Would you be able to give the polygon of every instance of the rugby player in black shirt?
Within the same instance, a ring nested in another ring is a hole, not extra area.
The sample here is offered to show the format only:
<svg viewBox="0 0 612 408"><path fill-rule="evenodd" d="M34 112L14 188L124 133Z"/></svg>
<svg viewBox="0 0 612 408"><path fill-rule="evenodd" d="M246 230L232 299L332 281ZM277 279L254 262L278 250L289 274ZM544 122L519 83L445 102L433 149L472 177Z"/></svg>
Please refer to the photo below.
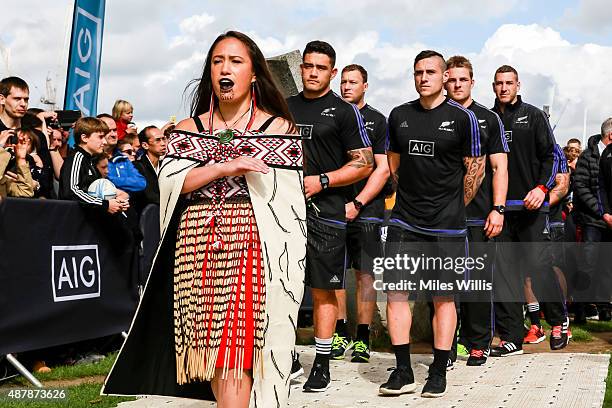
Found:
<svg viewBox="0 0 612 408"><path fill-rule="evenodd" d="M555 154L557 158L558 167L554 186L549 193L550 199L549 203L548 226L548 239L552 244L551 252L553 269L559 281L563 294L564 300L567 296L567 282L563 270L565 266L562 242L564 241L564 231L565 227L562 215L563 200L567 194L569 189L570 176L566 158L559 145L555 145ZM545 340L546 336L542 328L540 321L540 309L538 300L532 289L529 271L526 271L527 275L524 286L525 300L527 304L527 314L531 322L530 329L523 339L523 343L530 344L537 344ZM568 327L568 337L571 337L570 332Z"/></svg>
<svg viewBox="0 0 612 408"><path fill-rule="evenodd" d="M357 333L353 341L347 330L346 291L342 289L335 291L338 302L338 318L334 335L331 354L333 359L344 359L345 351L353 348L351 362L368 362L370 355L369 344L370 326L375 308L376 294L374 287L374 275L372 269L373 259L383 255L380 230L384 215L384 196L383 189L388 180L389 172L386 154L387 130L386 117L365 102L365 93L368 88L367 71L360 65L352 64L342 68L340 89L343 99L356 105L363 117L365 127L369 134L374 155L375 169L368 179L353 184L346 207L347 233L348 269L353 268L356 274L357 321Z"/></svg>
<svg viewBox="0 0 612 408"><path fill-rule="evenodd" d="M507 163L508 146L504 137L504 129L498 115L472 99L471 92L474 86L473 68L469 60L462 56L453 56L446 62L449 76L445 86L448 96L466 108L473 111L479 123L482 148L482 153L487 156L484 179L478 192L466 209L468 233L468 240L470 244L470 255L476 257L485 254L483 243L492 240L501 232L504 221L504 212L508 182ZM492 337L492 324L491 293L462 293L460 307L460 341L469 351L468 366L479 366L486 362ZM485 276L490 283L490 268ZM494 245L488 245L485 249L493 249Z"/></svg>
<svg viewBox="0 0 612 408"><path fill-rule="evenodd" d="M417 259L434 246L437 258L465 259L465 242L466 234L465 205L474 198L484 175L485 159L481 152L479 126L474 114L457 103L445 97L443 84L449 78L444 58L436 51L423 51L416 56L414 64L414 80L419 99L393 108L388 120L389 139L388 158L392 180L397 188L397 199L391 215L387 236L385 260L401 258ZM411 276L414 272L397 262L393 268L384 268L384 281L387 294L387 313L388 327L397 363L387 382L380 386L380 394L396 395L415 391L416 386L410 363L410 328L412 318L407 296L409 290L424 289L432 296L435 310L432 324L434 333L434 360L429 369L429 375L421 395L425 397L439 397L446 393L446 368L456 329L456 311L453 297L458 276L454 269L434 268L427 270L420 268L417 281ZM416 284L414 289L401 287L404 281ZM462 252L456 253L455 248L461 248Z"/></svg>
<svg viewBox="0 0 612 408"><path fill-rule="evenodd" d="M330 83L336 74L334 49L327 43L320 41L312 41L305 46L301 68L304 92L288 99L288 104L303 138L304 160L304 187L307 200L307 225L306 284L311 287L314 307L314 331L317 352L310 376L303 386L305 391L321 392L327 389L330 383L329 362L333 334L337 316L337 302L334 290L344 288L346 248L346 205L350 185L370 175L373 165L373 156L368 135L357 107L343 100L330 90Z"/></svg>
<svg viewBox="0 0 612 408"><path fill-rule="evenodd" d="M532 287L548 322L552 328L550 343L551 350L563 349L568 343L568 323L559 285L553 271L550 246L546 244L545 231L549 206L549 191L554 185L559 163L554 151L556 142L546 114L538 108L523 102L518 94L520 87L517 71L512 66L504 65L497 69L494 76L493 89L496 96L494 110L502 120L510 150L508 157L508 170L509 178L504 227L499 237L500 245L498 253L500 273L496 274L496 284L494 288L496 325L501 339L499 346L492 349L490 355L495 357L522 354L523 332L522 300L513 296L523 294L523 272L527 270L531 273ZM522 247L524 253L516 254L509 242L527 242L531 244Z"/></svg>

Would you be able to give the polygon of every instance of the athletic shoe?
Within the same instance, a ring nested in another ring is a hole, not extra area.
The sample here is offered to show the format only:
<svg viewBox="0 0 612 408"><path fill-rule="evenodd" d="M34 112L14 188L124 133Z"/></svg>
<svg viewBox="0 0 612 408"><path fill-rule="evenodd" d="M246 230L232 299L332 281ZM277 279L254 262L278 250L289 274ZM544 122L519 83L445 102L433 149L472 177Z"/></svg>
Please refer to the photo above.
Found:
<svg viewBox="0 0 612 408"><path fill-rule="evenodd" d="M586 320L599 320L598 309L596 305L592 304L586 304L584 310L585 310Z"/></svg>
<svg viewBox="0 0 612 408"><path fill-rule="evenodd" d="M489 349L482 350L480 349L473 349L470 351L470 355L467 361L466 365L469 366L480 366L486 363L488 355L489 355Z"/></svg>
<svg viewBox="0 0 612 408"><path fill-rule="evenodd" d="M420 396L428 398L433 398L442 397L446 392L446 375L430 371L425 385Z"/></svg>
<svg viewBox="0 0 612 408"><path fill-rule="evenodd" d="M506 357L523 354L523 350L521 346L518 346L512 342L501 341L498 346L491 349L490 354L491 357Z"/></svg>
<svg viewBox="0 0 612 408"><path fill-rule="evenodd" d="M459 343L457 343L457 358L461 360L466 360L468 359L470 355L469 351L463 344Z"/></svg>
<svg viewBox="0 0 612 408"><path fill-rule="evenodd" d="M361 340L354 342L351 362L362 362L366 363L369 362L370 355L370 351L368 345Z"/></svg>
<svg viewBox="0 0 612 408"><path fill-rule="evenodd" d="M299 360L299 354L295 352L295 356L293 360L292 367L290 375L290 380L294 380L303 374L304 374L304 370Z"/></svg>
<svg viewBox="0 0 612 408"><path fill-rule="evenodd" d="M353 345L352 339L349 337L341 336L334 332L333 337L331 352L331 358L335 360L343 360L345 355L346 351L350 349Z"/></svg>
<svg viewBox="0 0 612 408"><path fill-rule="evenodd" d="M414 380L414 375L411 367L396 367L392 372L387 382L381 385L379 389L379 394L384 395L400 395L406 393L410 393L414 392L416 388L416 384Z"/></svg>
<svg viewBox="0 0 612 408"><path fill-rule="evenodd" d="M554 326L552 327L550 339L550 346L551 350L559 350L564 348L568 345L569 341L568 332L568 327L564 324L565 325Z"/></svg>
<svg viewBox="0 0 612 408"><path fill-rule="evenodd" d="M306 382L304 383L303 388L305 392L322 392L328 389L331 381L330 377L329 368L325 368L319 363L315 362L313 366L309 376Z"/></svg>
<svg viewBox="0 0 612 408"><path fill-rule="evenodd" d="M523 342L527 344L537 344L545 340L546 336L544 332L540 326L536 325L531 325L531 326L528 332L524 338Z"/></svg>

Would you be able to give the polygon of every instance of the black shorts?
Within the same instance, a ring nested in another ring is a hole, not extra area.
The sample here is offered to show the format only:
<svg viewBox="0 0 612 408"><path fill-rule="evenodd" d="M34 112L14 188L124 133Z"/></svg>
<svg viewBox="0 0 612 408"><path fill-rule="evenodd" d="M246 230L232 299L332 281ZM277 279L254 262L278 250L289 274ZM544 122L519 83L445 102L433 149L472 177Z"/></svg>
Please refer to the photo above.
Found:
<svg viewBox="0 0 612 408"><path fill-rule="evenodd" d="M465 269L457 263L466 260L466 238L459 236L437 236L423 234L411 231L395 225L389 225L385 247L385 261L391 259L399 261L384 266L383 279L385 292L394 291L403 291L411 293L411 299L414 294L421 293L431 296L451 296L460 292L458 282L464 279ZM410 259L421 262L419 267L415 267Z"/></svg>
<svg viewBox="0 0 612 408"><path fill-rule="evenodd" d="M345 284L346 254L346 239L347 231L345 223L320 218L308 212L307 217L307 241L306 260L305 281L306 285L312 288L330 290L343 289Z"/></svg>
<svg viewBox="0 0 612 408"><path fill-rule="evenodd" d="M381 223L355 221L348 224L347 231L347 239L346 244L347 248L348 260L347 268L350 268L373 275L373 259L383 257L383 249L381 239Z"/></svg>

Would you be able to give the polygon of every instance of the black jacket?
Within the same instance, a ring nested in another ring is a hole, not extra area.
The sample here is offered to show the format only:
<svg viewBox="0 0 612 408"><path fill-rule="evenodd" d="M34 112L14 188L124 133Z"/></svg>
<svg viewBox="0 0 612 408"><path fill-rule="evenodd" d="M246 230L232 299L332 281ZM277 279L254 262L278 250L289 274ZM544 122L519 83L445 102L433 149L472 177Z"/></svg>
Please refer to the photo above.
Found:
<svg viewBox="0 0 612 408"><path fill-rule="evenodd" d="M602 200L603 212L608 214L612 214L612 143L606 147L601 156L599 165L600 185L600 196Z"/></svg>
<svg viewBox="0 0 612 408"><path fill-rule="evenodd" d="M493 109L500 117L503 123L510 152L508 154L508 173L509 177L506 210L523 210L523 205L522 201L527 193L539 185L543 185L550 189L554 186L559 163L555 151L556 142L546 114L535 106L523 102L520 95L516 103L506 105L503 114L497 100ZM541 211L548 207L542 206Z"/></svg>
<svg viewBox="0 0 612 408"><path fill-rule="evenodd" d="M574 210L577 223L581 225L587 225L606 228L606 225L601 218L603 211L599 188L599 163L600 157L598 145L601 139L600 135L593 135L588 140L587 147L581 154L577 161L574 179Z"/></svg>
<svg viewBox="0 0 612 408"><path fill-rule="evenodd" d="M146 180L147 185L144 190L133 194L132 195L135 201L136 211L140 214L146 205L151 204L159 204L160 190L159 192L158 176L146 154L134 161L134 165L139 172Z"/></svg>
<svg viewBox="0 0 612 408"><path fill-rule="evenodd" d="M88 188L92 182L102 177L92 162L92 156L80 147L76 147L73 153L64 161L60 174L58 199L76 201L88 207L102 209L106 211L109 205L109 201L91 196L87 192Z"/></svg>

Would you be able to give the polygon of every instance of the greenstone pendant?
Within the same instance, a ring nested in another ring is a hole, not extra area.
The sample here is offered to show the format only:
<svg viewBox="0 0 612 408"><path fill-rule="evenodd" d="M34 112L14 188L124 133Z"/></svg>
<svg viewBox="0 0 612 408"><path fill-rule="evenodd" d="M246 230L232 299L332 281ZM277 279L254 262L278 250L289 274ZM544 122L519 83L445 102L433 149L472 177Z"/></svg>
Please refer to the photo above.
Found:
<svg viewBox="0 0 612 408"><path fill-rule="evenodd" d="M219 133L219 143L224 144L229 144L233 140L234 134L232 130L230 129L225 129Z"/></svg>

